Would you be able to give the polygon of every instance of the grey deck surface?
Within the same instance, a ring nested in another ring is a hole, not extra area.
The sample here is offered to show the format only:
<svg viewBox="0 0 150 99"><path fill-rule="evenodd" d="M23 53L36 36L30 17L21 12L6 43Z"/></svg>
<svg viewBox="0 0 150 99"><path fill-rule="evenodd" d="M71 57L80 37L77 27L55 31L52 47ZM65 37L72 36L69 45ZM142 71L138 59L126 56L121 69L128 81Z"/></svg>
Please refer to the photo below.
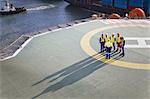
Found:
<svg viewBox="0 0 150 99"><path fill-rule="evenodd" d="M83 36L88 32L95 29L111 25L130 24L125 22L119 23L104 23L107 21L103 20L104 21L96 21L88 23L81 25L71 27L73 28L58 30L60 31L51 32L48 34L34 38L17 56L11 59L6 60L0 63L0 99L29 99L33 98L42 99L150 99L150 70L142 70L138 69L124 68L107 64L102 65L103 63L94 59L86 54L80 47L80 41ZM150 48L132 49L126 49L126 56L119 59L121 60L138 63L150 64ZM150 27L138 27L120 28L103 31L103 32L108 34L121 32L125 37L150 37ZM91 40L91 45L94 49L98 51L99 47L98 42L99 33L94 36ZM147 20L142 21L138 22L130 21L130 23L135 25L139 24L146 25L150 25ZM135 42L127 42L130 43L137 43Z"/></svg>

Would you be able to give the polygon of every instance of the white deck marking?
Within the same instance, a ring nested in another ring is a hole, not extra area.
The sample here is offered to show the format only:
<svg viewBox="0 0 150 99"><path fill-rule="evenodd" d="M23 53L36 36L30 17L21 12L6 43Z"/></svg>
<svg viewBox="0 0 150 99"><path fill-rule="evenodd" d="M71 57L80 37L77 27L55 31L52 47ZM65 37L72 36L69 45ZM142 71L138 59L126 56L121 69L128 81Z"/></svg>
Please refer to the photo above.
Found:
<svg viewBox="0 0 150 99"><path fill-rule="evenodd" d="M101 20L99 21L105 24L111 24L105 20Z"/></svg>
<svg viewBox="0 0 150 99"><path fill-rule="evenodd" d="M143 21L145 23L146 23L150 24L150 21L146 20L140 20Z"/></svg>
<svg viewBox="0 0 150 99"><path fill-rule="evenodd" d="M120 22L116 20L107 20L107 22L111 23L109 24L115 24Z"/></svg>
<svg viewBox="0 0 150 99"><path fill-rule="evenodd" d="M148 45L146 44L146 40L149 40L150 42L150 38L146 37L140 37L142 38L138 37L126 37L125 40L127 41L128 40L132 40L130 41L135 40L138 42L138 45L134 44L136 45L130 44L132 45L127 44L126 43L125 48L150 48L150 45Z"/></svg>
<svg viewBox="0 0 150 99"><path fill-rule="evenodd" d="M147 46L145 40L140 39L136 40L138 41L139 46Z"/></svg>
<svg viewBox="0 0 150 99"><path fill-rule="evenodd" d="M99 21L105 24L120 24L118 23L122 24L120 23L126 23L131 24L131 23L144 24L142 23L150 24L150 21L146 20L117 20L112 19L108 20L101 20Z"/></svg>

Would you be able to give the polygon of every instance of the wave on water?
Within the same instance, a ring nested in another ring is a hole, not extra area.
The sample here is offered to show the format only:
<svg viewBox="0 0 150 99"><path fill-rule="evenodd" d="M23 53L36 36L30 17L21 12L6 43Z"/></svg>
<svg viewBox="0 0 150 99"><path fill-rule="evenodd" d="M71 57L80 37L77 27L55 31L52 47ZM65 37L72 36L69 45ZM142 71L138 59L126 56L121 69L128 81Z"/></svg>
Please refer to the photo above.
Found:
<svg viewBox="0 0 150 99"><path fill-rule="evenodd" d="M42 10L46 9L53 8L56 6L51 4L46 6L41 6L32 8L26 9L29 11L33 11Z"/></svg>

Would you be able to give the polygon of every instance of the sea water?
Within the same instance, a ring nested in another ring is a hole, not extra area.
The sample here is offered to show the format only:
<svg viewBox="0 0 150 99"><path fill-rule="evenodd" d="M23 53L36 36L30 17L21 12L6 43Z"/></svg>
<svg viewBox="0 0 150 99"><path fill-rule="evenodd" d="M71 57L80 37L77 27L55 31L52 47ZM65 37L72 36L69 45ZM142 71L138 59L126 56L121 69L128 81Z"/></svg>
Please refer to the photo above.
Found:
<svg viewBox="0 0 150 99"><path fill-rule="evenodd" d="M6 47L13 42L22 35L37 31L53 26L60 24L61 24L76 20L89 17L92 13L92 12L87 11L87 10L76 7L74 7L67 3L62 0L9 0L14 6L19 7L23 7L27 8L27 12L17 14L13 15L4 16L0 16L0 49L2 49ZM0 0L0 7L3 7L5 3L4 0Z"/></svg>

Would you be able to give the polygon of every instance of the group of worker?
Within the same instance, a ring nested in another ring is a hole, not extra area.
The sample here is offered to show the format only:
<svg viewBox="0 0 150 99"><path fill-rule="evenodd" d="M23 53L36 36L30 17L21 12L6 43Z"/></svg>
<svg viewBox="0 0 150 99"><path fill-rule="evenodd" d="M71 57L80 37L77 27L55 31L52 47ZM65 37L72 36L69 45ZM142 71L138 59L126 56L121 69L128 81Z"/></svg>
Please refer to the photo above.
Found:
<svg viewBox="0 0 150 99"><path fill-rule="evenodd" d="M124 50L125 42L124 37L121 36L120 33L117 33L117 34L116 38L114 34L113 34L109 37L108 38L107 34L101 34L100 39L99 37L100 48L100 52L107 52L105 53L106 59L110 59L111 57L112 50L113 52L117 52L122 53L120 55L124 56L125 55Z"/></svg>

